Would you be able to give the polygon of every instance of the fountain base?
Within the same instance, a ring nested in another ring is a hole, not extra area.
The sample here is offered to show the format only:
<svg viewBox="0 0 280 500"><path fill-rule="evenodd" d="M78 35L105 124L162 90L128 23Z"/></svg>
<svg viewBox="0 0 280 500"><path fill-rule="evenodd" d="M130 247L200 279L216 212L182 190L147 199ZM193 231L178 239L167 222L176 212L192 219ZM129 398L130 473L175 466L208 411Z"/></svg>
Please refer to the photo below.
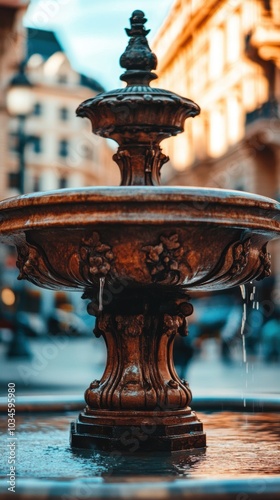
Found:
<svg viewBox="0 0 280 500"><path fill-rule="evenodd" d="M128 288L114 300L103 306L101 311L96 308L95 291L88 291L86 296L92 300L88 305L88 312L96 316L96 323L94 332L97 337L103 336L108 352L105 370L101 379L92 381L85 393L86 409L71 427L71 446L77 448L98 448L102 450L120 450L124 452L149 451L175 451L206 447L206 440L202 425L190 407L192 396L188 382L179 378L173 362L173 345L176 335L187 336L187 317L194 311L184 291L168 289L169 294L159 287L155 289L134 289Z"/></svg>
<svg viewBox="0 0 280 500"><path fill-rule="evenodd" d="M115 450L132 453L140 451L161 451L172 452L197 448L204 448L206 445L206 436L203 432L203 425L198 419L195 413L189 407L183 410L162 412L128 411L127 412L97 411L93 412L87 409L79 415L77 421L72 423L70 435L70 443L73 448L80 448L105 450L110 451Z"/></svg>

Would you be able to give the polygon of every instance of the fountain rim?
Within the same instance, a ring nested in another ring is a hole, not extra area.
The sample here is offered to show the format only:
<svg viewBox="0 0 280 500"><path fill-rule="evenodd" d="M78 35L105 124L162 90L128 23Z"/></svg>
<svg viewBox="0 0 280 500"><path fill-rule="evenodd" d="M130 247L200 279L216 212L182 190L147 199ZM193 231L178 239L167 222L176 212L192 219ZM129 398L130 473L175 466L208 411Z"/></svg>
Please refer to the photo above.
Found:
<svg viewBox="0 0 280 500"><path fill-rule="evenodd" d="M0 201L0 216L2 211L13 208L21 208L33 205L46 205L54 203L64 204L75 201L77 203L107 201L108 203L127 201L139 203L167 201L172 202L199 202L220 203L226 205L233 204L237 206L243 205L268 209L280 210L280 202L274 199L265 196L243 191L228 189L202 187L176 186L90 186L92 187L69 188L54 190L36 192L7 198Z"/></svg>
<svg viewBox="0 0 280 500"><path fill-rule="evenodd" d="M0 202L0 241L6 243L9 238L13 244L13 235L30 231L79 229L101 226L126 226L130 225L137 226L154 225L169 226L177 224L186 226L195 225L215 226L241 229L249 232L258 232L270 239L276 238L280 232L280 203L272 199L245 192L229 190L189 187L150 187L127 186L123 187L109 187L71 188L54 191L36 193L10 198Z"/></svg>

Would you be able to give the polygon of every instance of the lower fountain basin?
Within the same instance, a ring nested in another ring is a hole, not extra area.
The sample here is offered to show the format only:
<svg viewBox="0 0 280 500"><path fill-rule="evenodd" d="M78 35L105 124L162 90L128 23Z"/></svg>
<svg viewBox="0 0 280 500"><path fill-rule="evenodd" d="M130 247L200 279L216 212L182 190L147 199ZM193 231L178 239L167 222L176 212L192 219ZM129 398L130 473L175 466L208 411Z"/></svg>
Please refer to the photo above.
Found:
<svg viewBox="0 0 280 500"><path fill-rule="evenodd" d="M208 446L206 450L192 450L175 454L153 453L136 455L128 448L127 453L104 453L95 451L70 449L67 445L69 430L69 422L74 418L71 409L76 409L82 403L53 397L52 406L56 411L46 412L50 407L50 397L21 404L20 398L17 405L16 490L15 498L136 498L182 498L209 499L220 498L235 499L239 497L273 499L279 498L280 485L279 446L280 428L278 415L275 411L279 405L274 397L269 406L269 397L256 396L250 400L246 411L230 411L226 408L234 407L242 410L242 399L234 399L222 401L219 397L212 400L213 412L206 412L210 399L199 399L199 417L203 418L208 437ZM6 473L8 451L0 457L0 499L8 498ZM0 417L0 436L6 438L7 428L6 401L2 405L4 412ZM264 410L252 414L248 409L260 409L264 403ZM226 409L217 412L222 406Z"/></svg>
<svg viewBox="0 0 280 500"><path fill-rule="evenodd" d="M0 202L0 241L18 246L20 276L42 287L57 289L83 290L87 288L98 288L102 276L111 287L123 285L132 287L183 286L185 290L200 290L222 289L267 276L270 272L270 257L266 250L266 243L280 234L280 204L273 200L243 192L197 188L120 187L116 188L94 188L37 193L10 199Z"/></svg>

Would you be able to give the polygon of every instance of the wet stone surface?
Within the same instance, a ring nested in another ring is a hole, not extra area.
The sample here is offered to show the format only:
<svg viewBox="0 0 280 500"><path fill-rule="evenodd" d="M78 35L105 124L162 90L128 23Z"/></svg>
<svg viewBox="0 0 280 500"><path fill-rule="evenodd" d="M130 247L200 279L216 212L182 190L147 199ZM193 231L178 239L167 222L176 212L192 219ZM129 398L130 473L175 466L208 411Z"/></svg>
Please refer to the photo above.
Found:
<svg viewBox="0 0 280 500"><path fill-rule="evenodd" d="M251 476L276 475L280 473L279 455L280 449L280 428L279 415L272 413L249 413L221 412L219 413L199 413L199 417L204 423L204 427L207 433L207 449L181 452L171 455L161 453L153 454L133 454L129 453L123 454L117 452L109 453L71 449L68 444L70 423L77 417L76 413L61 416L55 415L17 416L16 449L16 478L51 479L68 480L82 478L95 479L102 478L109 481L111 477L129 480L136 480L142 478L164 480L178 478L198 479L217 478L231 478ZM1 442L4 443L8 436L6 428L7 422L6 417L1 416L0 421ZM5 478L7 471L7 457L5 452L0 457L0 478Z"/></svg>

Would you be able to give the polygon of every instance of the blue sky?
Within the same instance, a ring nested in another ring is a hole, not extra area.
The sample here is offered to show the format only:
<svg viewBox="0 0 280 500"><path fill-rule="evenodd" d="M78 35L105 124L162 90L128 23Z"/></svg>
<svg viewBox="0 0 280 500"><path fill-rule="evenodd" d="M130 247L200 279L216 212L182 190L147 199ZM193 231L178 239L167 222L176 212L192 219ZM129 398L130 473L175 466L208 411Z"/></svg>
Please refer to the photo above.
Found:
<svg viewBox="0 0 280 500"><path fill-rule="evenodd" d="M76 70L96 79L108 90L120 86L119 77L122 71L119 65L119 58L127 44L128 38L123 28L130 26L129 19L133 10L140 9L144 11L148 20L146 27L152 30L148 36L149 42L153 38L175 0L32 0L25 17L25 25L43 29L51 29L55 31L73 66Z"/></svg>

